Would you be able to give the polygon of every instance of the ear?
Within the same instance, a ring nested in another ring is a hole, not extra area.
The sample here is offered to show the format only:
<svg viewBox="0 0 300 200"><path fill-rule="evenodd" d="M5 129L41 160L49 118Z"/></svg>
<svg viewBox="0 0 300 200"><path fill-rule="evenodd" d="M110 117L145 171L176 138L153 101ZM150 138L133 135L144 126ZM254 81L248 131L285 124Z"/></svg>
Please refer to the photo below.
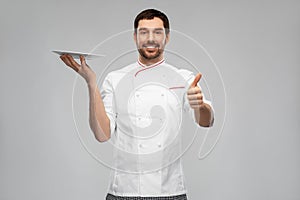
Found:
<svg viewBox="0 0 300 200"><path fill-rule="evenodd" d="M133 36L134 42L137 43L137 33L135 32L134 31Z"/></svg>
<svg viewBox="0 0 300 200"><path fill-rule="evenodd" d="M169 42L170 38L170 33L171 32L167 33L165 41L166 41L165 44L167 44Z"/></svg>

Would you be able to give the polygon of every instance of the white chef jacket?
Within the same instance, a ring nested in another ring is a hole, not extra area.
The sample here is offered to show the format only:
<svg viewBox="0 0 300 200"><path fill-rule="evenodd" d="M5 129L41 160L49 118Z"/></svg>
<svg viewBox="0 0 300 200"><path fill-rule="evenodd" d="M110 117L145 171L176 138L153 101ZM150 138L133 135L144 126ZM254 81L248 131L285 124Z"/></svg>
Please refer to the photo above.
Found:
<svg viewBox="0 0 300 200"><path fill-rule="evenodd" d="M108 189L108 193L119 196L171 196L187 193L185 185L185 181L181 161L181 132L182 112L189 112L193 121L195 121L193 109L190 108L186 95L186 91L194 79L193 72L183 69L178 69L166 63L163 60L150 66L145 66L138 61L123 68L109 73L106 77L100 90L106 112L110 121L111 141L114 146L114 165L110 177L110 183ZM204 99L205 103L211 103Z"/></svg>

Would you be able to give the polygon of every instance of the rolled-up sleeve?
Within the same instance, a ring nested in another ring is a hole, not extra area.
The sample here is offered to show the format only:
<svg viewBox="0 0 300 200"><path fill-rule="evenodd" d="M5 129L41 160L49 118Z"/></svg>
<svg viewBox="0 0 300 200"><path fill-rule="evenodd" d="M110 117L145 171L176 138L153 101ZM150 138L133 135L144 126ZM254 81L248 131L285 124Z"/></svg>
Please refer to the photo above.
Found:
<svg viewBox="0 0 300 200"><path fill-rule="evenodd" d="M114 91L111 76L109 73L105 78L102 85L100 89L100 91L102 99L105 109L107 115L110 121L110 129L111 135L112 137L115 133L116 127L116 113L114 99Z"/></svg>

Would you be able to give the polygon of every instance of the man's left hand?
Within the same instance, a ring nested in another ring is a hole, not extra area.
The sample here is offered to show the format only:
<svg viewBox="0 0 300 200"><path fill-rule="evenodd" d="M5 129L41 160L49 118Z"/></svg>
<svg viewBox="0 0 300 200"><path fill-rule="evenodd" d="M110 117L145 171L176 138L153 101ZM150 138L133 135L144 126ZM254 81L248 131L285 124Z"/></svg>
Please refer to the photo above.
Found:
<svg viewBox="0 0 300 200"><path fill-rule="evenodd" d="M197 84L200 80L203 74L199 73L195 76L195 78L193 82L190 86L187 92L187 97L189 101L191 108L196 109L200 109L203 105L204 107L203 96L201 89Z"/></svg>

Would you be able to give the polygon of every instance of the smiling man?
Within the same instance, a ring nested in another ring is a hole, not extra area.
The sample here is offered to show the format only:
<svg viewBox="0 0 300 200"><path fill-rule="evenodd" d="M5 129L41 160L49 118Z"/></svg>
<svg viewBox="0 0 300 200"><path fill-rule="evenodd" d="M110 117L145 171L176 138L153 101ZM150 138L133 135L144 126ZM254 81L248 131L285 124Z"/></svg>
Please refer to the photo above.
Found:
<svg viewBox="0 0 300 200"><path fill-rule="evenodd" d="M169 40L169 26L168 22L164 17L162 22L162 19L158 17L153 17L153 19L143 19L143 17L147 17L147 11L138 16L134 24L135 28L134 39L136 43L138 50L140 54L139 59L140 62L146 65L150 65L163 60L163 54L164 48L166 44ZM164 27L164 22L166 24Z"/></svg>
<svg viewBox="0 0 300 200"><path fill-rule="evenodd" d="M169 42L170 34L169 20L165 14L155 9L147 9L137 15L134 22L134 38L139 54L138 61L117 71L110 72L105 78L100 93L96 81L96 75L86 63L84 57L80 58L81 64L77 63L70 55L62 55L61 59L70 67L80 74L86 81L88 86L90 102L89 118L90 126L97 140L102 143L112 138L115 146L114 159L115 163L114 170L112 170L110 182L106 199L111 200L134 199L183 200L187 199L187 191L185 185L180 156L181 120L181 111L191 112L191 117L198 126L209 127L213 124L213 112L210 102L206 100L198 84L201 78L200 72L195 77L191 71L176 68L166 63L164 59L164 46Z"/></svg>

